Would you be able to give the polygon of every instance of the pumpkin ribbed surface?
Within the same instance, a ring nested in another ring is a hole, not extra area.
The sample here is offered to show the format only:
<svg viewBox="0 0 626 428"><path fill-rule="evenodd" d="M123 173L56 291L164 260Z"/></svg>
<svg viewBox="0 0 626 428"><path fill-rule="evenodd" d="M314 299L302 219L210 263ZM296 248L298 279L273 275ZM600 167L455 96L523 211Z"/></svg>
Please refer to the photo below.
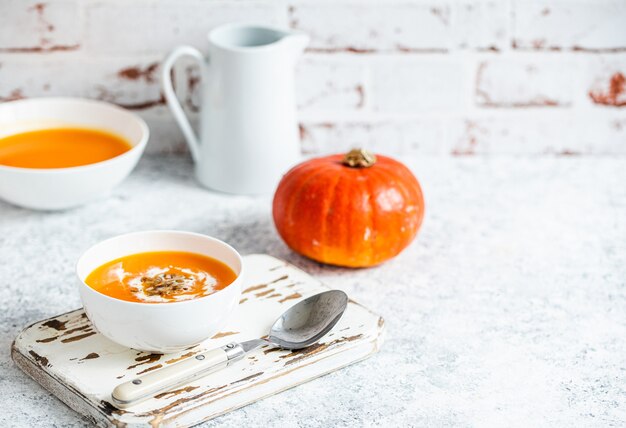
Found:
<svg viewBox="0 0 626 428"><path fill-rule="evenodd" d="M423 195L418 181L403 164L385 156L377 156L370 167L350 167L343 163L344 155L333 155L307 161L290 170L282 179L274 196L273 207L274 221L280 235L288 246L298 253L323 263L352 267L364 267L378 264L400 253L414 238L422 222L424 211Z"/></svg>

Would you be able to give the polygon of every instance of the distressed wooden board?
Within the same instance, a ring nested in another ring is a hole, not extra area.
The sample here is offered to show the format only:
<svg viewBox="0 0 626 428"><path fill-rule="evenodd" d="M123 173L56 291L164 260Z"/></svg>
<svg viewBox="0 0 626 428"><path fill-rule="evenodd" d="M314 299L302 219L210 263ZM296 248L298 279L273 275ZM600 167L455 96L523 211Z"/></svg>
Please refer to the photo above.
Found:
<svg viewBox="0 0 626 428"><path fill-rule="evenodd" d="M305 349L293 352L266 348L251 352L243 361L163 394L125 410L115 408L111 403L110 393L116 385L137 375L151 371L206 350L222 346L231 341L241 341L264 336L274 321L285 309L302 299L328 289L322 283L300 270L282 261L267 255L252 255L244 257L248 274L240 303L226 329L199 345L181 352L163 355L139 352L113 343L96 332L81 309L30 325L17 336L12 348L12 357L19 367L70 407L100 426L142 426L185 427L207 420L361 360L377 351L382 342L383 319L357 303L351 300L345 314L332 331L317 344Z"/></svg>

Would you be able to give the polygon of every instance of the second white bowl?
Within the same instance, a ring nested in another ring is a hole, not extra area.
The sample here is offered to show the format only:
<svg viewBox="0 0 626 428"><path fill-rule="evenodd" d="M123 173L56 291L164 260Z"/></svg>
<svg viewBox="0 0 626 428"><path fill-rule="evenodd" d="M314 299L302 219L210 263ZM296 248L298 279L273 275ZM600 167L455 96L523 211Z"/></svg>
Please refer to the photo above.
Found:
<svg viewBox="0 0 626 428"><path fill-rule="evenodd" d="M59 127L81 127L92 128L111 132L124 138L132 145L132 149L114 158L96 163L77 167L46 169L22 168L0 165L0 198L16 205L32 209L49 210L68 209L101 198L106 195L132 171L144 150L149 137L149 131L145 122L135 114L109 103L76 98L35 98L0 104L0 138L22 132Z"/></svg>

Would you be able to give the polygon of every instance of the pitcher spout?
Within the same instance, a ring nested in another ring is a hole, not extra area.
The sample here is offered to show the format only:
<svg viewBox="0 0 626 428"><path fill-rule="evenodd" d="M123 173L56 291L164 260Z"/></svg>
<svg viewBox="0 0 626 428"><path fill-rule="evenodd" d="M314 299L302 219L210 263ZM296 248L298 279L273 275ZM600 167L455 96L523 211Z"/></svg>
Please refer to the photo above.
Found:
<svg viewBox="0 0 626 428"><path fill-rule="evenodd" d="M309 42L309 37L304 33L297 31L286 30L264 26L251 25L240 23L234 23L232 24L224 24L212 30L209 34L209 40L210 46L214 46L221 49L238 52L251 51L256 51L259 49L265 49L272 46L281 47L293 53L293 57L296 58L304 51Z"/></svg>

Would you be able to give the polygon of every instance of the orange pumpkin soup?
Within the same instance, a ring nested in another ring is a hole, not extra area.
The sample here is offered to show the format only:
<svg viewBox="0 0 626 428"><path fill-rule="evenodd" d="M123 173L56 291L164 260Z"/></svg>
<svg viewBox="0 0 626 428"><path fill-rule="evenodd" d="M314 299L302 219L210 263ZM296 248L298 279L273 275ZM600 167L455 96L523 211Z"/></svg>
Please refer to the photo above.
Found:
<svg viewBox="0 0 626 428"><path fill-rule="evenodd" d="M116 135L101 130L78 128L52 128L20 133L0 139L0 165L16 167L41 169L75 167L100 162L117 156L130 150L132 146L124 139Z"/></svg>
<svg viewBox="0 0 626 428"><path fill-rule="evenodd" d="M89 274L85 280L86 284L95 290L110 297L133 302L148 303L163 303L190 300L208 295L224 288L233 282L237 276L233 270L225 264L215 259L195 253L174 251L160 251L133 254L113 260L97 268Z"/></svg>

